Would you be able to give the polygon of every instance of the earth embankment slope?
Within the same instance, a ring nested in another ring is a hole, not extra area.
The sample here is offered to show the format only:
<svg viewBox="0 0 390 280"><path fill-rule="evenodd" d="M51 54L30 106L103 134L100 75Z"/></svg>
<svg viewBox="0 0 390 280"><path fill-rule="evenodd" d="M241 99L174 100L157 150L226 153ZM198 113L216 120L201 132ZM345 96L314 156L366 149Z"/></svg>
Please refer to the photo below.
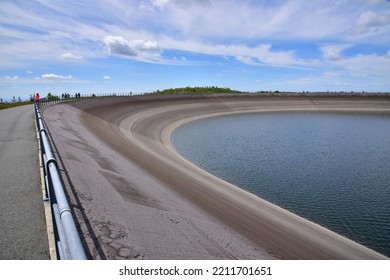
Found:
<svg viewBox="0 0 390 280"><path fill-rule="evenodd" d="M154 96L101 99L77 102L48 108L49 124L58 124L52 132L57 141L63 142L60 153L72 176L73 192L82 206L84 218L81 228L95 236L95 241L86 241L94 258L190 258L222 258L268 258L272 256L289 259L374 259L384 257L371 250L267 202L211 175L181 157L173 148L170 142L171 132L179 125L198 118L223 114L293 110L312 110L374 112L388 113L390 109L390 99L385 97L325 97L221 96ZM54 130L58 133L67 131L61 141ZM58 121L63 116L65 121Z"/></svg>

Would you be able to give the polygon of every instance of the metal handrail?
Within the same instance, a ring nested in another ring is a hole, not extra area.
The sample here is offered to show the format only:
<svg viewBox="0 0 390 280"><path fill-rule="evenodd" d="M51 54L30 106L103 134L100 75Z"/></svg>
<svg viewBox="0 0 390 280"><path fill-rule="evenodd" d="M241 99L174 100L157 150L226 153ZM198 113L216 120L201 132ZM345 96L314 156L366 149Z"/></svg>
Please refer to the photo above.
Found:
<svg viewBox="0 0 390 280"><path fill-rule="evenodd" d="M83 260L87 259L84 249L73 218L72 212L67 200L62 182L59 174L57 162L53 154L41 113L40 112L39 104L35 103L35 107L36 117L41 146L41 156L43 165L45 180L45 189L46 191L44 199L50 201L50 202L55 233L57 254L59 259L74 260Z"/></svg>

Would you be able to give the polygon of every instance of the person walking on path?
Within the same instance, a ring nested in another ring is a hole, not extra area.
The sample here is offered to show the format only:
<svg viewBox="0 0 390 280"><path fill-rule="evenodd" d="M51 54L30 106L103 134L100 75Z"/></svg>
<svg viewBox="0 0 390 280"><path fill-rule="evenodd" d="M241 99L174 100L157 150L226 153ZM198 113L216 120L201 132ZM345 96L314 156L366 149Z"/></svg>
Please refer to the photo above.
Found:
<svg viewBox="0 0 390 280"><path fill-rule="evenodd" d="M36 93L35 98L35 102L39 107L40 103L40 97L39 93Z"/></svg>

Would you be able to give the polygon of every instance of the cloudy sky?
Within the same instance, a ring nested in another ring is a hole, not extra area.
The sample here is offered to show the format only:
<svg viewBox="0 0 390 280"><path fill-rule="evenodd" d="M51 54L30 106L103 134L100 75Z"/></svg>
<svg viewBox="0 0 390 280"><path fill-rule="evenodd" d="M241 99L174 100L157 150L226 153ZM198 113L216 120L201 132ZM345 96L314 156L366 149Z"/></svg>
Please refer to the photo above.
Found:
<svg viewBox="0 0 390 280"><path fill-rule="evenodd" d="M94 1L80 0L0 0L0 97L4 99L15 97L27 98L35 92L60 94L64 92L98 93L145 92L174 87L197 86L218 86L247 91L275 90L292 91L390 91L390 0L289 0L121 0Z"/></svg>

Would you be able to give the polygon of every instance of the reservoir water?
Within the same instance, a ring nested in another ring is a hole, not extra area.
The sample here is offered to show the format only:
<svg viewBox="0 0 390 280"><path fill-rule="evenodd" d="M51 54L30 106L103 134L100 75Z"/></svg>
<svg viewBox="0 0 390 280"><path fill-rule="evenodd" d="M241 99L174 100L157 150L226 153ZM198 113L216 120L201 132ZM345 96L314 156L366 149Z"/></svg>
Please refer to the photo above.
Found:
<svg viewBox="0 0 390 280"><path fill-rule="evenodd" d="M172 142L176 149L186 158L208 172L288 210L386 255L390 257L390 116L363 114L321 113L301 113L271 113L222 116L198 120L182 126L175 130L172 136Z"/></svg>

